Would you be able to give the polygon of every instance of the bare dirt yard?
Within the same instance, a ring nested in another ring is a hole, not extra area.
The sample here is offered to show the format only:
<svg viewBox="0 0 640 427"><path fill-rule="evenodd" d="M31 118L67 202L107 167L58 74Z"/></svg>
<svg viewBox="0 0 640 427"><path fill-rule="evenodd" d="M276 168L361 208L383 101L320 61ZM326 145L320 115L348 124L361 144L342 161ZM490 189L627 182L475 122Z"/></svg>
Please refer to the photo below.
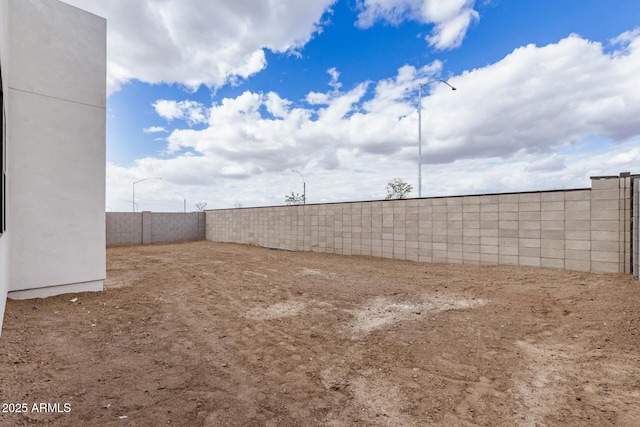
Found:
<svg viewBox="0 0 640 427"><path fill-rule="evenodd" d="M250 246L204 242L111 248L107 252L108 275L104 292L67 295L44 299L8 302L0 345L1 426L354 426L640 426L640 283L625 275L603 275L522 267L426 264L365 257L279 251Z"/></svg>

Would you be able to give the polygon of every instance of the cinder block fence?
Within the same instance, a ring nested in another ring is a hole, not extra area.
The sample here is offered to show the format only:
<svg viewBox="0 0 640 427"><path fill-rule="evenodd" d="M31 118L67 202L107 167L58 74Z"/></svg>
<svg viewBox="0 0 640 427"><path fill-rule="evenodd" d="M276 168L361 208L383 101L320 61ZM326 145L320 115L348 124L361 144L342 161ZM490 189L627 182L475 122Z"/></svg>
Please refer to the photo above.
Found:
<svg viewBox="0 0 640 427"><path fill-rule="evenodd" d="M565 190L428 198L400 200L212 210L206 212L206 239L214 241L243 243L290 250L327 252L348 255L366 255L424 262L535 266L605 273L632 273L632 246L637 252L638 242L632 243L633 232L631 216L633 200L638 212L638 200L632 198L632 187L640 185L640 177L626 173L619 176L592 177L592 188Z"/></svg>
<svg viewBox="0 0 640 427"><path fill-rule="evenodd" d="M144 212L137 213L115 212L106 212L106 246L132 245L199 240L205 240L205 216L204 212L184 213L166 213Z"/></svg>

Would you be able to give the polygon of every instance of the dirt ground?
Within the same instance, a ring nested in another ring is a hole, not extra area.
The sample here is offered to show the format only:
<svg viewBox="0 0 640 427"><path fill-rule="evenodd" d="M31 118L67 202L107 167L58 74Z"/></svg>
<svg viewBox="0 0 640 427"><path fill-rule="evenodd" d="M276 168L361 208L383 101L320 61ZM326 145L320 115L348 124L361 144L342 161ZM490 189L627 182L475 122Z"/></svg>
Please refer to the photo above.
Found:
<svg viewBox="0 0 640 427"><path fill-rule="evenodd" d="M44 299L8 302L0 345L0 426L44 425L49 426L262 426L640 426L640 283L625 275L602 275L534 268L428 264L365 257L279 251L255 247L202 241L194 243L112 248L107 251L108 275L104 292L66 295Z"/></svg>

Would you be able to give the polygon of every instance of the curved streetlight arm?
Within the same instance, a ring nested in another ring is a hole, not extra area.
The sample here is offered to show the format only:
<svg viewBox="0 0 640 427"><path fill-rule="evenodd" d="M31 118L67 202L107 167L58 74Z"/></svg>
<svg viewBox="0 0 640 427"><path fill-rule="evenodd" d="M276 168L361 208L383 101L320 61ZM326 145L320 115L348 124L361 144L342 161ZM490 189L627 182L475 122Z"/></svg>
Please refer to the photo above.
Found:
<svg viewBox="0 0 640 427"><path fill-rule="evenodd" d="M148 180L153 179L157 179L161 180L163 178L157 177L150 177L146 178L136 181L133 182L133 189L132 208L134 213L136 211L135 192L135 184Z"/></svg>
<svg viewBox="0 0 640 427"><path fill-rule="evenodd" d="M303 205L307 204L306 203L306 183L303 174L297 170L291 169L292 172L296 172L297 173L301 176L303 183Z"/></svg>
<svg viewBox="0 0 640 427"><path fill-rule="evenodd" d="M419 87L420 89L425 86L435 83L440 82L445 84L451 88L453 90L457 90L457 88L453 86L446 81L441 79L436 79L425 83L419 84Z"/></svg>
<svg viewBox="0 0 640 427"><path fill-rule="evenodd" d="M422 88L433 83L443 83L450 87L454 91L458 89L453 86L446 81L441 79L437 79L424 83L418 85L419 92L418 113L419 118L418 119L419 148L418 169L418 185L419 197L422 198L422 175L421 171L422 167L422 134L421 125L422 121L421 118L422 92Z"/></svg>

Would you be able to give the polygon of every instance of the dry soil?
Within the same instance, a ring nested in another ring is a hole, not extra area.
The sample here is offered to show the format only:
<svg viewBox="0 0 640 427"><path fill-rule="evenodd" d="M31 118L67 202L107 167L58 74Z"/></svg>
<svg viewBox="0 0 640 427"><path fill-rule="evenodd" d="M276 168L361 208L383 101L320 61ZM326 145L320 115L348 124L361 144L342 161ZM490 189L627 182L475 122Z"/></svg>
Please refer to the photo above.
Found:
<svg viewBox="0 0 640 427"><path fill-rule="evenodd" d="M625 275L603 275L534 268L415 263L388 259L270 250L261 247L206 242L113 248L107 250L107 278L104 292L72 294L37 300L8 301L0 344L0 425L93 426L500 426L640 426L640 283Z"/></svg>

